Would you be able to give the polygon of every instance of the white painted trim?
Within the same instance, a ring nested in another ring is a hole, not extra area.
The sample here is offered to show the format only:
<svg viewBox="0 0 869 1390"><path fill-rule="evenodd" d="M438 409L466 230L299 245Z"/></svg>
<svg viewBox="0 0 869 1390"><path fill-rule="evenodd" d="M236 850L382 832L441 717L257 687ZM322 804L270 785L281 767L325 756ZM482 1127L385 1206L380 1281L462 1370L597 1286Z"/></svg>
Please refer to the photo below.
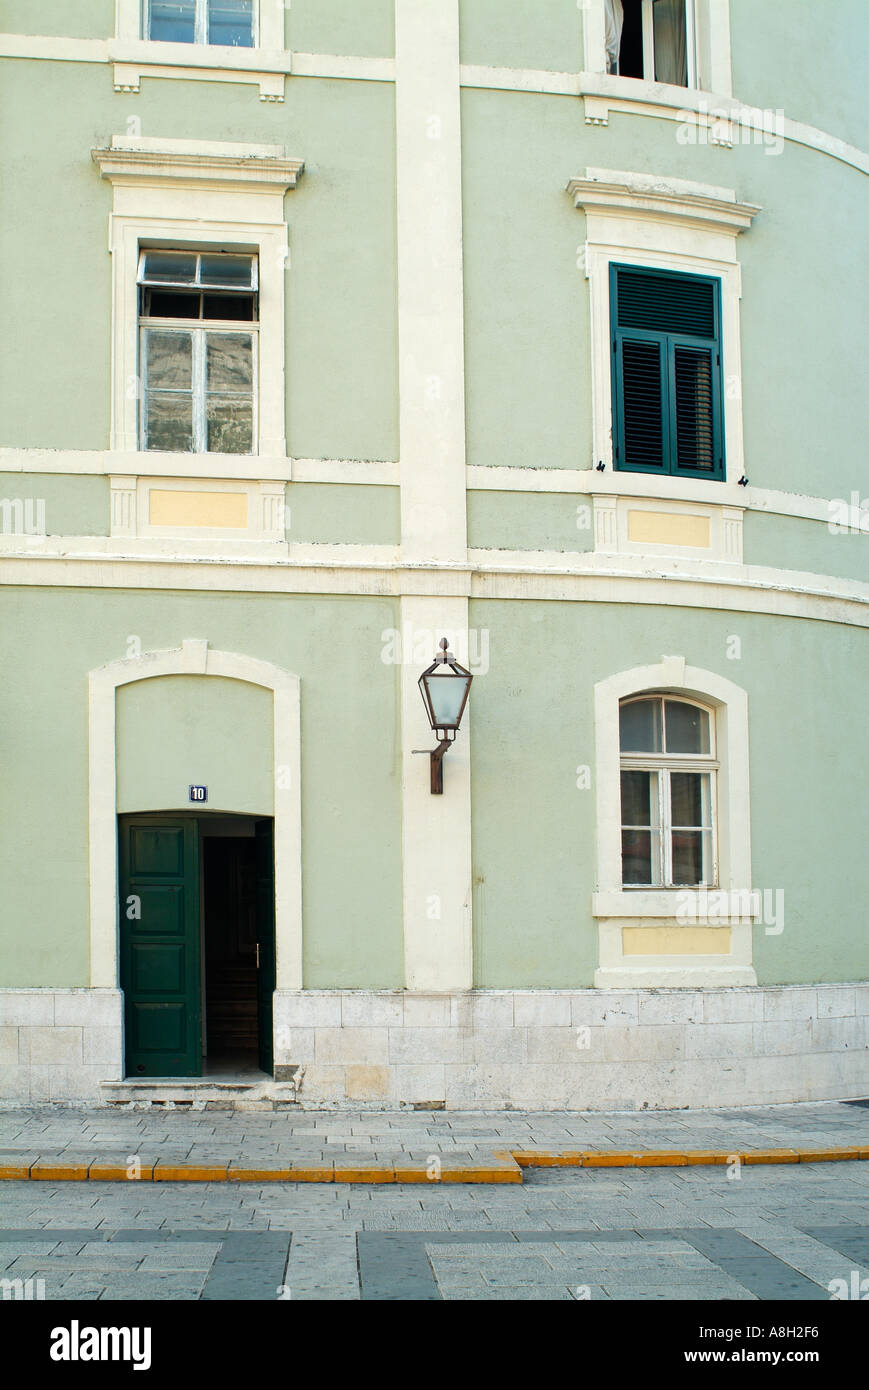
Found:
<svg viewBox="0 0 869 1390"><path fill-rule="evenodd" d="M405 566L398 559L395 547L336 545L296 545L290 552L300 554L299 562L264 561L261 541L249 557L233 549L233 558L195 552L193 540L186 542L183 556L175 541L0 536L0 582L22 586L203 591L270 593L412 595L546 601L624 603L794 617L869 628L869 584L768 568L681 561L671 558L614 557L592 553L469 551L469 566Z"/></svg>
<svg viewBox="0 0 869 1390"><path fill-rule="evenodd" d="M625 497L595 493L592 498L596 552L647 557L672 556L703 561L743 565L743 508L683 500L652 500L642 496ZM630 540L630 520L638 511L668 516L688 516L706 519L709 524L709 546L700 548L681 544Z"/></svg>
<svg viewBox="0 0 869 1390"><path fill-rule="evenodd" d="M395 0L395 63L401 545L403 565L416 567L417 584L402 592L399 629L428 632L433 660L441 635L468 632L467 572L449 596L428 597L429 586L420 573L431 561L465 570L467 550L462 239L462 170L458 0ZM435 747L417 685L421 667L406 658L401 665L402 860L405 984L410 990L470 989L472 982L470 754L470 705L455 744L444 760L444 795L431 795L429 759L413 751Z"/></svg>
<svg viewBox="0 0 869 1390"><path fill-rule="evenodd" d="M116 691L119 686L163 676L185 674L217 676L265 687L273 692L274 738L275 910L278 990L302 988L301 756L300 678L265 661L234 653L209 650L207 640L185 640L179 649L153 652L111 663L89 673L89 826L91 987L119 988L116 760ZM288 769L288 776L277 776L277 769Z"/></svg>
<svg viewBox="0 0 869 1390"><path fill-rule="evenodd" d="M113 210L110 216L109 245L113 263L111 451L132 454L138 451L139 344L137 266L141 245L217 246L255 252L259 258L259 324L258 437L253 453L285 457L285 280L289 264L288 231L284 215L284 194L295 185L304 166L302 160L286 158L281 147L261 146L246 156L244 146L211 142L113 136L110 148L93 150L93 158L113 188Z"/></svg>
<svg viewBox="0 0 869 1390"><path fill-rule="evenodd" d="M396 142L398 314L402 545L406 562L465 561L466 517L461 151L458 0L396 0Z"/></svg>
<svg viewBox="0 0 869 1390"><path fill-rule="evenodd" d="M584 210L586 221L585 265L590 294L593 445L592 467L603 461L609 476L614 476L612 438L612 383L610 265L616 263L714 276L721 282L721 336L725 480L735 484L744 473L739 306L742 280L736 254L736 236L750 224L758 208L736 201L734 191L690 184L683 180L655 179L653 189L647 175L588 169L584 177L571 180L567 187L576 207Z"/></svg>
<svg viewBox="0 0 869 1390"><path fill-rule="evenodd" d="M400 481L400 464L396 461L374 460L298 459L278 456L208 455L199 456L154 452L126 454L122 452L0 447L0 474L92 475L133 474L158 471L161 476L233 477L266 478L309 483L398 486ZM722 504L829 524L833 499L748 486L686 478L620 473L599 474L595 469L467 465L466 474L468 490L576 494L599 493Z"/></svg>
<svg viewBox="0 0 869 1390"><path fill-rule="evenodd" d="M279 543L287 555L285 524L285 483L269 480L167 477L151 475L146 476L114 475L109 478L111 499L110 536L112 540L163 538L183 542L190 540L202 542L207 553L216 554L224 543L232 546L239 542ZM247 500L247 525L242 529L154 526L150 521L150 493L155 490L192 493L221 492L244 495Z"/></svg>
<svg viewBox="0 0 869 1390"><path fill-rule="evenodd" d="M389 82L395 82L396 66L394 59L386 58L304 53L296 51L293 55L292 76L300 77Z"/></svg>
<svg viewBox="0 0 869 1390"><path fill-rule="evenodd" d="M599 922L600 969L594 979L598 987L612 985L611 971L628 971L647 985L656 984L660 969L707 971L709 984L718 980L719 967L751 971L751 922L731 923L731 955L714 957L623 957L621 931L626 926L641 925L644 917L675 926L681 890L624 890L621 879L621 849L619 701L647 691L678 693L713 708L719 768L717 822L719 886L724 891L741 893L751 890L748 700L745 690L716 673L687 665L684 656L664 656L659 663L620 672L594 684L597 888L592 898L592 912Z"/></svg>

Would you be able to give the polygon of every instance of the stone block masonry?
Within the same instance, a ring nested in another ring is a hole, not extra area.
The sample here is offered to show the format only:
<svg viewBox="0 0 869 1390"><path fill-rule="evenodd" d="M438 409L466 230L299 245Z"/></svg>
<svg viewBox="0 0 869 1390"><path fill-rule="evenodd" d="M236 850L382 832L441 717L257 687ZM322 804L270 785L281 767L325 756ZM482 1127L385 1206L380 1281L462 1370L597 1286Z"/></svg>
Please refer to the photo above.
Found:
<svg viewBox="0 0 869 1390"><path fill-rule="evenodd" d="M275 1061L279 1076L292 1074L295 1084L284 1088L300 1108L394 1109L403 1105L445 1110L630 1110L765 1104L865 1097L869 1092L869 985L847 984L724 989L470 991L430 994L395 991L278 991L274 997ZM99 1086L123 1077L123 997L119 990L0 990L0 1103L98 1103L106 1098Z"/></svg>

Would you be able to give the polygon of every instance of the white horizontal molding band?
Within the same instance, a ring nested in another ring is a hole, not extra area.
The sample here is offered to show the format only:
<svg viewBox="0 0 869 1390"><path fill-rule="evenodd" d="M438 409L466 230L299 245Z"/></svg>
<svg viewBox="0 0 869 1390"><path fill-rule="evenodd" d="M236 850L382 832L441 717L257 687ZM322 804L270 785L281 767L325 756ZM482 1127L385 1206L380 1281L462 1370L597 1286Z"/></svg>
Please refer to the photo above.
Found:
<svg viewBox="0 0 869 1390"><path fill-rule="evenodd" d="M260 49L220 48L209 46L207 55L176 54L179 45L99 39L0 34L0 57L90 63L108 63L138 67L145 76L149 67L209 70L212 81L250 80L250 74L392 82L395 77L395 64L392 58L372 58ZM459 76L463 87L582 97L599 113L598 122L605 124L610 110L683 122L687 111L717 123L725 113L730 123L756 130L764 112L732 97L593 73L462 65ZM785 117L780 128L784 138L840 160L864 173L869 173L869 154L824 130ZM626 96L622 83L631 82L631 94Z"/></svg>
<svg viewBox="0 0 869 1390"><path fill-rule="evenodd" d="M579 74L579 92L585 100L586 124L594 126L607 125L610 111L670 120L685 124L693 119L699 126L716 127L725 123L735 128L778 135L789 141L828 155L869 174L869 153L823 130L784 116L776 120L774 131L765 125L771 115L779 115L740 101L735 97L608 75L583 72ZM729 142L715 138L710 142L721 148L727 148ZM625 82L630 82L630 91L625 91Z"/></svg>
<svg viewBox="0 0 869 1390"><path fill-rule="evenodd" d="M766 614L869 627L869 586L830 578L829 589L790 587L795 577L818 584L818 576L793 576L790 572L749 567L745 579L708 578L686 571L664 576L662 561L654 573L634 573L593 562L607 558L581 554L575 559L586 562L582 571L565 567L565 555L553 554L551 567L534 567L532 554L523 552L519 561L511 562L508 552L470 552L471 567L387 565L362 559L360 552L375 553L393 547L297 546L296 551L318 552L318 563L222 557L118 554L106 538L83 538L102 547L101 553L72 553L70 543L57 539L48 550L45 538L0 537L0 583L24 586L171 589L210 591L400 596L418 594L496 599L643 604ZM504 557L497 565L481 557L488 554ZM12 552L8 542L16 542L22 550ZM28 551L22 542L32 541L34 549ZM273 543L260 543L271 551Z"/></svg>
<svg viewBox="0 0 869 1390"><path fill-rule="evenodd" d="M396 461L355 459L347 460L293 458L281 455L192 454L148 452L58 450L34 448L0 448L0 473L25 473L55 475L159 475L165 477L198 477L208 479L271 479L277 481L366 484L395 486L399 484L400 466Z"/></svg>
<svg viewBox="0 0 869 1390"><path fill-rule="evenodd" d="M832 518L831 503L835 500L749 486L742 488L737 483L717 482L625 472L608 469L603 473L593 469L532 468L470 465L467 470L468 490L486 491L560 493L567 495L617 495L641 498L712 503L829 523Z"/></svg>
<svg viewBox="0 0 869 1390"><path fill-rule="evenodd" d="M138 475L216 479L268 479L310 483L397 486L400 480L400 463L386 460L347 460L211 454L136 453L18 448L0 448L0 472L57 475ZM535 468L469 465L467 469L467 489L478 491L560 493L567 496L600 494L719 504L827 523L832 519L831 499L750 486L622 472L543 467Z"/></svg>
<svg viewBox="0 0 869 1390"><path fill-rule="evenodd" d="M212 75L212 80L238 80L242 76L274 75L337 78L376 81L394 81L395 68L394 59L294 52L288 49L231 47L216 45L196 45L142 40L92 39L0 33L0 57L128 66L146 73L151 68L201 70Z"/></svg>

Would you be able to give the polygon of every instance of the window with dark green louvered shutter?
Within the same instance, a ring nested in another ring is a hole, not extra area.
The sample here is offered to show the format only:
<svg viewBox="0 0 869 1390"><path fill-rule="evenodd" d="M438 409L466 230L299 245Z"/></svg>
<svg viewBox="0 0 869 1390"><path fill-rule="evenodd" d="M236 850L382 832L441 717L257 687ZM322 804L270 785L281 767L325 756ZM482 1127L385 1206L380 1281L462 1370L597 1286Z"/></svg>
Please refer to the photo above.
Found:
<svg viewBox="0 0 869 1390"><path fill-rule="evenodd" d="M616 469L678 474L716 479L724 478L720 329L720 282L713 278L615 265L611 266L611 298L613 369L613 428L614 460Z"/></svg>

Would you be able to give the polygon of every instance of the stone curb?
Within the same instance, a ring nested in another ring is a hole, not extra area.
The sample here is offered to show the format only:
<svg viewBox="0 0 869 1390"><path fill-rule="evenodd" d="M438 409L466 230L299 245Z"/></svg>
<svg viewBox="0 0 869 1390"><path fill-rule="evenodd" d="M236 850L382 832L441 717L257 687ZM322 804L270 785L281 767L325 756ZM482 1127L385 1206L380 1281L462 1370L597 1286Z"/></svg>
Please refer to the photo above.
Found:
<svg viewBox="0 0 869 1390"><path fill-rule="evenodd" d="M869 1147L837 1147L831 1148L752 1149L739 1151L687 1150L588 1151L500 1150L476 1163L441 1160L436 1176L430 1172L430 1163L397 1160L308 1163L291 1161L274 1167L248 1167L234 1163L199 1165L160 1160L151 1165L141 1165L134 1179L123 1166L100 1161L67 1163L55 1160L0 1164L0 1180L71 1181L260 1182L368 1183L521 1183L526 1168L631 1168L744 1164L748 1165L869 1160Z"/></svg>

